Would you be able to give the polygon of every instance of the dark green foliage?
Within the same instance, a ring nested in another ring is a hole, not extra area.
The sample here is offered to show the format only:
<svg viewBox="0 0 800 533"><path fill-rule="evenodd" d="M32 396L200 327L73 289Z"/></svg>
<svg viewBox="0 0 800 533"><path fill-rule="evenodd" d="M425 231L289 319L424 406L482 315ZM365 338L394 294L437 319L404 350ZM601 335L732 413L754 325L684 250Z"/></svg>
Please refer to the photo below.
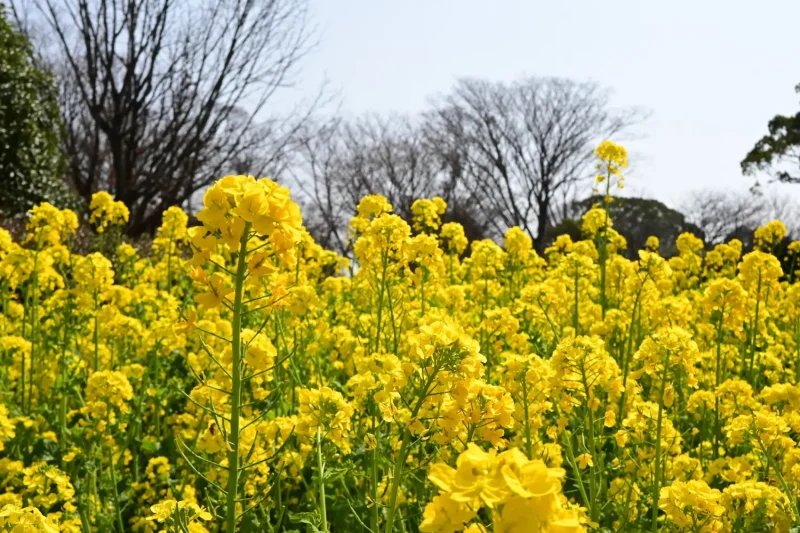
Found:
<svg viewBox="0 0 800 533"><path fill-rule="evenodd" d="M677 238L681 233L690 232L701 238L704 237L702 230L692 223L687 222L684 215L659 201L652 199L629 197L615 197L608 208L609 214L615 229L627 239L627 250L626 255L631 258L636 258L638 250L643 249L649 236L656 236L660 242L660 253L667 258L677 254L675 243ZM594 204L602 204L603 198L599 196L593 196L576 203L574 207L575 212L582 214L589 210Z"/></svg>
<svg viewBox="0 0 800 533"><path fill-rule="evenodd" d="M4 6L0 3L0 215L9 216L24 212L33 205L45 201L60 203L64 196L63 175L63 163L59 147L60 137L60 122L56 96L56 89L51 75L36 66L31 46L26 37L9 22Z"/></svg>
<svg viewBox="0 0 800 533"><path fill-rule="evenodd" d="M565 218L554 226L548 228L547 233L546 241L548 245L555 241L556 238L561 235L569 235L573 241L577 241L583 239L581 228L581 221L573 218Z"/></svg>
<svg viewBox="0 0 800 533"><path fill-rule="evenodd" d="M773 176L777 181L788 183L800 183L800 112L792 116L777 115L769 121L768 128L769 134L761 138L747 155L741 163L743 172L749 174L757 170L766 172ZM800 83L794 88L800 95Z"/></svg>

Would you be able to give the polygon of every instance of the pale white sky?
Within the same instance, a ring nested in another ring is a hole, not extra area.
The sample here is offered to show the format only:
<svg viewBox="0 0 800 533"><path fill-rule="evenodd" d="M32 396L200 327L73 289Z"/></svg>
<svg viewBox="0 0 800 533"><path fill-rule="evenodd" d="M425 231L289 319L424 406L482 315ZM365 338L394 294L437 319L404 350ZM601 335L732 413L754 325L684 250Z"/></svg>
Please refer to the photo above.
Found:
<svg viewBox="0 0 800 533"><path fill-rule="evenodd" d="M688 191L700 188L746 189L754 182L740 174L739 161L766 130L766 123L774 114L796 112L800 99L792 90L800 80L800 0L632 0L610 1L572 0L527 1L519 0L312 0L312 21L318 28L318 46L302 66L305 85L313 90L324 77L341 98L343 111L349 115L367 112L415 112L425 107L427 97L446 92L457 77L469 76L508 81L524 75L558 76L595 81L614 90L613 104L643 106L653 111L650 120L638 129L644 138L628 145L634 169L628 180L629 193L658 198L675 207ZM800 184L781 188L800 200Z"/></svg>

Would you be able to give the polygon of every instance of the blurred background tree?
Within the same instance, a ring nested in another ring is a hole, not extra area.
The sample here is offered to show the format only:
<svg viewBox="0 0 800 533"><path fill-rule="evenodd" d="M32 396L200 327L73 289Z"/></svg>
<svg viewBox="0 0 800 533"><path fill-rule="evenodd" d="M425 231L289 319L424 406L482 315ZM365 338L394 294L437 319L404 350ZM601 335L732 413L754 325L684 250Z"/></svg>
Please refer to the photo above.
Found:
<svg viewBox="0 0 800 533"><path fill-rule="evenodd" d="M777 115L768 122L768 133L759 140L741 162L742 171L746 174L753 174L758 171L765 172L777 181L785 183L800 183L800 111L793 115ZM800 83L794 89L800 95Z"/></svg>
<svg viewBox="0 0 800 533"><path fill-rule="evenodd" d="M433 109L428 115L428 130L443 139L438 146L448 146L447 153L459 155L460 186L485 215L488 226L496 236L511 226L519 226L529 234L539 252L544 250L547 230L553 218L552 212L559 201L574 196L578 184L592 176L593 149L605 139L618 138L644 119L646 113L636 108L615 108L610 105L609 90L591 82L579 82L564 78L530 77L506 83L477 79L460 79L451 92L433 103Z"/></svg>
<svg viewBox="0 0 800 533"><path fill-rule="evenodd" d="M295 83L296 67L312 45L312 28L307 22L307 1L297 0L16 0L16 12L26 14L32 26L38 26L39 44L56 71L59 88L59 102L65 128L64 152L68 163L68 182L81 197L88 200L95 191L107 190L130 208L129 234L136 235L151 232L160 224L162 211L173 205L188 207L194 195L222 175L248 169L249 174L274 173L282 168L296 131L315 105L277 111L273 103L278 92Z"/></svg>
<svg viewBox="0 0 800 533"><path fill-rule="evenodd" d="M699 227L686 219L684 214L654 199L631 197L615 197L608 207L609 216L613 222L613 227L627 239L626 255L631 259L638 259L637 251L645 248L646 239L650 236L658 237L660 244L659 252L666 257L676 255L675 241L681 233L690 232L701 238L705 238L703 230ZM603 203L603 196L595 195L588 198L575 202L573 209L581 214L585 213L594 205Z"/></svg>
<svg viewBox="0 0 800 533"><path fill-rule="evenodd" d="M35 204L45 201L62 205L68 195L63 183L63 159L59 148L61 129L57 99L57 89L51 74L38 63L32 46L24 34L13 24L4 6L0 2L0 184L0 214L5 218L23 213Z"/></svg>
<svg viewBox="0 0 800 533"><path fill-rule="evenodd" d="M327 96L323 89L311 101L286 109L278 93L296 84L304 58L313 47L315 30L309 22L309 0L13 0L11 13L2 15L0 30L0 178L0 211L19 214L41 200L61 202L67 191L86 202L98 190L107 190L130 207L130 236L152 234L166 208L177 204L193 213L207 184L226 173L268 175L290 186L303 209L305 223L320 245L349 254L348 223L360 199L369 194L385 195L399 215L409 220L411 203L418 198L442 197L449 205L443 220L461 222L469 239L500 238L511 225L525 229L540 252L562 231L580 238L580 217L598 198L590 196L594 147L605 139L627 142L650 113L637 107L613 107L610 89L589 81L532 76L506 82L479 78L462 78L414 114L320 115ZM719 191L696 191L675 208L656 199L621 197L610 207L615 226L628 240L628 255L634 257L650 234L660 238L662 254L672 255L676 236L685 231L696 232L711 245L737 237L748 247L755 227L776 217L786 222L792 236L800 233L800 217L787 197ZM775 181L800 182L800 114L772 118L768 131L741 163L745 173L767 172Z"/></svg>
<svg viewBox="0 0 800 533"><path fill-rule="evenodd" d="M309 228L319 241L342 250L346 240L347 222L363 195L380 194L387 197L397 213L409 219L412 200L439 195L449 204L445 219L461 222L470 238L498 238L511 226L520 226L534 239L539 252L546 246L547 230L559 217L556 213L564 203L572 202L593 175L593 150L600 141L626 134L648 115L638 108L615 108L610 105L608 90L593 83L566 79L526 77L509 84L477 79L460 79L449 93L432 101L428 110L415 116L368 116L352 120L334 119L305 136L294 178L305 195Z"/></svg>

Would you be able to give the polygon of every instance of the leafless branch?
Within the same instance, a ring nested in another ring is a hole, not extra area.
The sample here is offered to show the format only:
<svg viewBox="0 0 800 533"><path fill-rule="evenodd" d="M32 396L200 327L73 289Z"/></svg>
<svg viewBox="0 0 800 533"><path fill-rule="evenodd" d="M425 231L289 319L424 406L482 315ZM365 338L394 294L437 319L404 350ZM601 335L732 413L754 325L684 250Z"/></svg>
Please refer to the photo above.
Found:
<svg viewBox="0 0 800 533"><path fill-rule="evenodd" d="M302 112L290 117L266 112L276 93L293 84L297 65L311 46L306 0L32 0L58 40L58 54L51 59L59 74L67 137L65 144L74 186L86 198L99 189L108 189L131 208L130 230L133 234L153 230L160 220L160 213L171 205L184 204L223 172L246 171L253 174L255 167L279 168L293 137L309 114Z"/></svg>

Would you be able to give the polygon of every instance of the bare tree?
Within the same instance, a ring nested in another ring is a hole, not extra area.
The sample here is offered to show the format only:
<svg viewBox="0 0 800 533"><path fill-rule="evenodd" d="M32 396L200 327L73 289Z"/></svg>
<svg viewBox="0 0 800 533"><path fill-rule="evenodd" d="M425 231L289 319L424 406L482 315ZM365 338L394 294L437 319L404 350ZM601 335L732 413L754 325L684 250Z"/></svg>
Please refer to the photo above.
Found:
<svg viewBox="0 0 800 533"><path fill-rule="evenodd" d="M461 172L460 186L467 190L471 199L479 204L496 234L511 226L521 226L535 239L538 249L542 249L555 201L561 197L569 197L571 187L590 174L593 148L601 141L618 135L644 118L643 112L636 109L610 109L608 92L594 83L582 83L556 78L528 78L509 84L470 79L461 79L452 92L434 103L434 110L427 114L429 133L440 138L439 147L452 157L458 155Z"/></svg>
<svg viewBox="0 0 800 533"><path fill-rule="evenodd" d="M304 223L317 242L323 246L344 253L348 250L346 227L348 216L352 216L356 209L346 201L345 189L346 183L342 159L344 155L340 135L342 127L341 119L334 119L322 124L309 124L298 134L298 147L295 164L293 168L293 177L301 192L300 201L303 207Z"/></svg>
<svg viewBox="0 0 800 533"><path fill-rule="evenodd" d="M347 221L354 215L359 202L365 195L378 194L385 196L393 206L395 212L407 219L411 217L411 205L415 199L439 196L452 203L454 188L451 184L451 176L444 167L441 159L411 118L400 116L387 116L370 115L351 121L335 119L321 126L311 125L301 139L300 157L295 170L295 178L303 194L309 229L322 243L342 251L347 249Z"/></svg>
<svg viewBox="0 0 800 533"><path fill-rule="evenodd" d="M695 224L702 230L708 244L717 244L735 237L750 240L755 229L769 221L777 219L785 223L790 234L797 235L800 230L800 215L794 201L789 197L772 192L764 194L754 194L750 192L732 192L721 190L702 190L690 193L684 201L680 211L684 213L688 222Z"/></svg>
<svg viewBox="0 0 800 533"><path fill-rule="evenodd" d="M740 194L719 190L703 190L693 192L684 200L680 210L686 215L688 221L696 225L701 229L708 244L716 244L724 241L741 228L753 229L763 208L760 199L748 193Z"/></svg>
<svg viewBox="0 0 800 533"><path fill-rule="evenodd" d="M787 228L788 235L794 239L800 238L800 208L797 201L793 196L779 193L778 191L773 190L766 192L763 196L764 213L758 223L759 226L772 220L779 220L784 223Z"/></svg>
<svg viewBox="0 0 800 533"><path fill-rule="evenodd" d="M413 200L442 194L445 190L444 183L446 176L440 172L439 161L426 144L426 140L417 126L410 118L402 116L381 117L373 115L347 124L344 129L345 169L353 183L352 191L358 194L382 194L393 204L395 212L406 218L410 217Z"/></svg>
<svg viewBox="0 0 800 533"><path fill-rule="evenodd" d="M278 90L292 84L296 65L310 47L306 0L32 0L57 37L58 57L50 58L54 64L61 63L62 101L72 182L84 198L101 189L108 189L131 208L131 233L150 231L158 224L160 212L171 205L183 204L220 174L251 160L254 154L265 154L260 162L271 165L284 154L305 113L291 118L261 117Z"/></svg>

